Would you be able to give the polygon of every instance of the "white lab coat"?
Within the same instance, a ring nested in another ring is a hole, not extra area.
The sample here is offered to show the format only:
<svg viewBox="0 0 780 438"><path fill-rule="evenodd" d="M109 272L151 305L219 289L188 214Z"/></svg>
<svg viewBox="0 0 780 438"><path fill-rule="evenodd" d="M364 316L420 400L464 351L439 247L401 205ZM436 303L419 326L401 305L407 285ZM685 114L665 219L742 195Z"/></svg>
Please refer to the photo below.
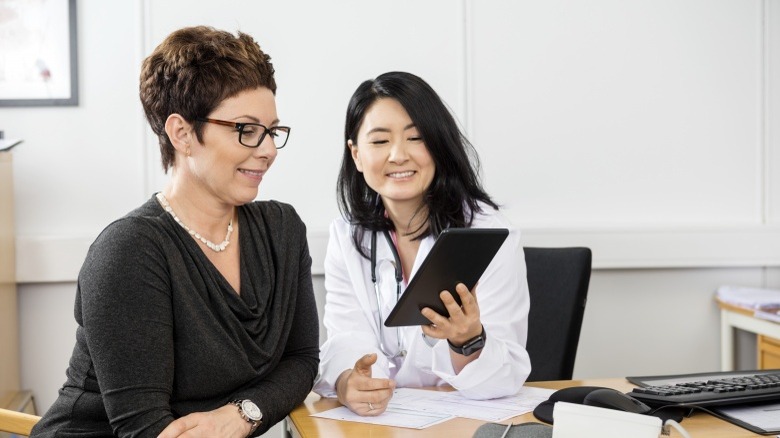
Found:
<svg viewBox="0 0 780 438"><path fill-rule="evenodd" d="M342 219L336 219L331 225L325 264L326 297L324 323L328 338L321 348L319 373L313 390L324 397L335 397L335 381L344 370L353 368L356 361L365 354L377 353L378 359L372 370L373 377L394 379L398 387L440 386L448 384L460 391L463 396L474 399L489 399L517 393L532 369L526 348L529 298L524 257L519 232L498 212L484 205L483 212L474 217L472 228L509 228L509 236L478 282L477 293L481 320L486 333L486 343L479 357L456 374L452 366L447 340L440 340L431 347L424 338L420 326L389 328L384 326L384 321L396 302L396 287L391 250L381 232L377 236L377 274L382 304L380 325L375 292L370 273L370 261L359 254L352 240L351 226ZM436 239L429 235L421 243L409 278L413 277ZM384 330L385 350L392 354L398 351L398 332L401 336L401 345L407 352L406 357L388 358L380 349L379 329ZM366 233L364 247L370 248L370 233Z"/></svg>

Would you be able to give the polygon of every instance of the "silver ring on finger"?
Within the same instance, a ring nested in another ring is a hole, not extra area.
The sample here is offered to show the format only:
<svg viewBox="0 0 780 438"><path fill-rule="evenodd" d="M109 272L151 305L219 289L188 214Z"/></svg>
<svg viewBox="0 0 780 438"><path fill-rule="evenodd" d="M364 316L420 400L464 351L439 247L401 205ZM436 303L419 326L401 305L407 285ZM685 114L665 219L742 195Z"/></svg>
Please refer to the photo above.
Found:
<svg viewBox="0 0 780 438"><path fill-rule="evenodd" d="M371 402L367 402L369 409L369 411L373 411L375 409Z"/></svg>

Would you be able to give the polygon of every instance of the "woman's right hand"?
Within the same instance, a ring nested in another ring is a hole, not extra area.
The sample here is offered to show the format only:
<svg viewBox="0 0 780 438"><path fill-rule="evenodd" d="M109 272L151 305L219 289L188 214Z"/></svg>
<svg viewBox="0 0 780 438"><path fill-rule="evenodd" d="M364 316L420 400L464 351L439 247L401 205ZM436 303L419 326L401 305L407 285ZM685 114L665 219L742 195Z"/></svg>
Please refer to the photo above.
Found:
<svg viewBox="0 0 780 438"><path fill-rule="evenodd" d="M395 388L395 381L387 379L372 378L371 366L378 360L375 352L364 356L357 360L353 369L345 370L338 378L336 382L336 391L339 402L360 416L377 416L385 411Z"/></svg>

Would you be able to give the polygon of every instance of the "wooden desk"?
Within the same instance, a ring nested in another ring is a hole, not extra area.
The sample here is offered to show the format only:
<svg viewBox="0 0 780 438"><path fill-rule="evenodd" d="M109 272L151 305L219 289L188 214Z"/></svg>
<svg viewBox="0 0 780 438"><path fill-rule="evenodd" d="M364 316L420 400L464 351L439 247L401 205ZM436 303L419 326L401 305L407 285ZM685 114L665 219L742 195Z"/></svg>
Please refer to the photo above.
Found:
<svg viewBox="0 0 780 438"><path fill-rule="evenodd" d="M777 343L780 338L780 324L770 321L754 317L753 310L739 307L716 300L721 310L721 371L733 371L735 367L734 329L740 329L757 334L759 338L758 345L758 368L762 368L761 364L766 362L767 358L762 355L767 352L775 355L780 348ZM774 368L774 362L772 358L766 368Z"/></svg>
<svg viewBox="0 0 780 438"><path fill-rule="evenodd" d="M485 422L470 419L458 418L421 430L399 428L333 420L311 417L310 414L327 410L340 405L335 399L324 399L312 393L302 405L295 409L289 416L287 421L293 438L308 438L325 437L332 438L369 436L373 438L385 438L472 437L476 429ZM694 437L732 438L757 437L761 436L704 413L697 413L686 419L680 424ZM612 379L596 379L529 383L528 386L556 389L573 386L601 386L614 388L626 392L634 386L621 377ZM532 421L538 422L531 412L511 419L514 424ZM676 430L672 430L671 437L682 437Z"/></svg>

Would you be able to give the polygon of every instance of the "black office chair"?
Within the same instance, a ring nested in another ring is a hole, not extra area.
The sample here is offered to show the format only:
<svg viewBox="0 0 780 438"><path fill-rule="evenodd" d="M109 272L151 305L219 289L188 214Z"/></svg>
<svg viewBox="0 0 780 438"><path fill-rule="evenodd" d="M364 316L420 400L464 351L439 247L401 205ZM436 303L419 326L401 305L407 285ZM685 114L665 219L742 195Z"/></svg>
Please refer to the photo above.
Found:
<svg viewBox="0 0 780 438"><path fill-rule="evenodd" d="M531 358L532 370L527 381L568 380L572 378L576 354L587 297L591 268L592 255L590 249L582 247L560 248L529 248L524 248L530 297L530 304L527 349Z"/></svg>

